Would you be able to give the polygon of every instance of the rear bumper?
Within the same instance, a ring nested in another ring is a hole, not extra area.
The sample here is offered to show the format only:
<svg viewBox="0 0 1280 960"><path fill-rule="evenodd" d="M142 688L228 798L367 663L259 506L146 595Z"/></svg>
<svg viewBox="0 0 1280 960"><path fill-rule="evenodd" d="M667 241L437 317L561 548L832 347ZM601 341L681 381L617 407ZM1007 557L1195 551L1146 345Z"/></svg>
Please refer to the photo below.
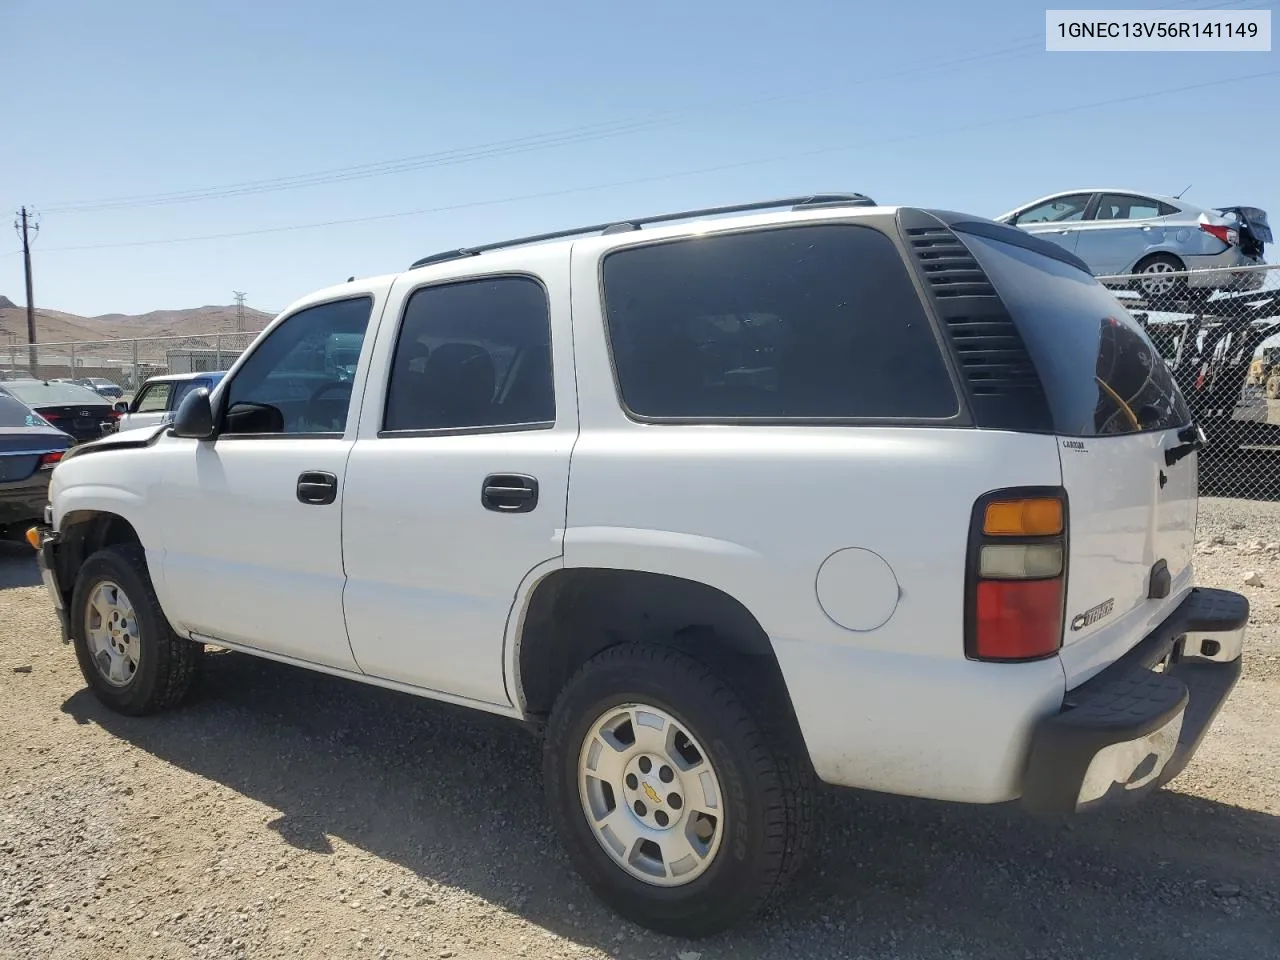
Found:
<svg viewBox="0 0 1280 960"><path fill-rule="evenodd" d="M1246 256L1236 245L1220 254L1209 256L1188 256L1184 258L1188 270L1187 285L1194 288L1206 288L1233 291L1250 291L1260 289L1265 281L1265 270L1246 270L1236 273L1217 272L1244 267L1257 267L1265 261ZM1216 272L1197 273L1211 270Z"/></svg>
<svg viewBox="0 0 1280 960"><path fill-rule="evenodd" d="M41 578L52 600L56 612L59 618L63 642L69 642L68 621L66 602L58 580L56 552L59 544L59 534L46 525L39 525L40 535L39 546L37 550L37 564Z"/></svg>
<svg viewBox="0 0 1280 960"><path fill-rule="evenodd" d="M1241 674L1243 638L1249 615L1249 600L1230 591L1196 588L1162 624L1122 658L1083 685L1067 693L1061 711L1036 723L1021 791L1024 805L1041 814L1066 814L1138 798L1170 781L1184 770Z"/></svg>
<svg viewBox="0 0 1280 960"><path fill-rule="evenodd" d="M31 477L20 481L0 484L0 527L9 527L24 523L29 526L41 517L48 498L48 490L51 470L37 470Z"/></svg>

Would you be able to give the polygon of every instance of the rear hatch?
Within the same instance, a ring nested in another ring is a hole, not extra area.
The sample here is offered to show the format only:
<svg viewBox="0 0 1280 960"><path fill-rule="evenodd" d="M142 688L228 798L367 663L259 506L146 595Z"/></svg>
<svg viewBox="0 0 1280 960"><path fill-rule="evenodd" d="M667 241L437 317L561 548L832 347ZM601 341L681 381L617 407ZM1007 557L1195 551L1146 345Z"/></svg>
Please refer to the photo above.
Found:
<svg viewBox="0 0 1280 960"><path fill-rule="evenodd" d="M1240 243L1242 252L1251 257L1262 258L1265 250L1265 244L1273 242L1273 238L1266 212L1256 207L1238 206L1217 208L1217 212L1234 217L1240 224Z"/></svg>
<svg viewBox="0 0 1280 960"><path fill-rule="evenodd" d="M1190 413L1159 353L1140 326L1111 293L1075 266L996 239L968 234L964 240L992 282L1018 328L1043 387L1057 437L1068 510L1067 594L1061 657L1071 687L1091 677L1139 641L1179 603L1193 582L1192 555L1197 513L1197 462Z"/></svg>

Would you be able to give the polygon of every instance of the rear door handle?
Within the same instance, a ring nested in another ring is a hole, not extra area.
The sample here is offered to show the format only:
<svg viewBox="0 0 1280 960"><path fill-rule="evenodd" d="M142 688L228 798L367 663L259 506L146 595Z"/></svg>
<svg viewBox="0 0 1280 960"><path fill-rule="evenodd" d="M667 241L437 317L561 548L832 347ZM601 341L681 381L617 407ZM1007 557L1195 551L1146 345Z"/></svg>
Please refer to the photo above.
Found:
<svg viewBox="0 0 1280 960"><path fill-rule="evenodd" d="M536 507L538 498L538 481L531 476L514 474L492 474L483 479L481 501L485 509L505 513L517 513L530 512Z"/></svg>
<svg viewBox="0 0 1280 960"><path fill-rule="evenodd" d="M316 505L324 505L331 504L336 500L338 484L336 474L320 471L309 471L301 474L298 479L296 492L297 498L301 503Z"/></svg>

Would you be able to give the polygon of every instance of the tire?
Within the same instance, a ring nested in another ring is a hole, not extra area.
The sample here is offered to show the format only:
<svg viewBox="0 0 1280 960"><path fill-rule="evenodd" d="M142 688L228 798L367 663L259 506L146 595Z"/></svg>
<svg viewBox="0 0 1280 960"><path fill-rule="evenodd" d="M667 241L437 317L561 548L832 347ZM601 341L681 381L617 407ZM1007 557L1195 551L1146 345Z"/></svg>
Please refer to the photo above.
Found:
<svg viewBox="0 0 1280 960"><path fill-rule="evenodd" d="M813 774L798 734L782 709L764 710L757 704L778 704L778 696L745 697L747 675L709 666L675 648L630 644L609 648L586 663L562 690L550 716L544 750L544 776L550 816L575 866L595 895L627 919L658 932L681 937L701 937L721 932L750 915L783 890L802 862L811 832ZM618 824L619 848L637 856L614 855L593 823ZM713 821L695 811L709 809L708 796L728 798L713 805L724 814ZM606 743L624 744L629 729L633 744L605 761ZM647 754L637 730L667 745ZM649 846L632 836L662 838L663 847ZM634 724L618 717L635 717L634 704L648 723ZM666 797L645 803L651 787ZM598 815L607 808L611 792L614 810L601 820ZM654 720L663 720L663 729L655 733ZM662 851L660 867L653 851Z"/></svg>
<svg viewBox="0 0 1280 960"><path fill-rule="evenodd" d="M1270 400L1280 399L1280 377L1273 376L1266 381L1265 388L1265 397Z"/></svg>
<svg viewBox="0 0 1280 960"><path fill-rule="evenodd" d="M77 576L68 613L69 630L82 674L97 698L112 711L133 716L149 714L178 705L186 696L198 672L204 647L179 636L168 623L151 584L143 549L136 545L112 545L93 554L84 562ZM112 617L116 617L117 630L111 631Z"/></svg>
<svg viewBox="0 0 1280 960"><path fill-rule="evenodd" d="M1149 300L1160 302L1187 298L1188 290L1186 277L1167 277L1162 280L1151 280L1141 279L1134 281L1135 288L1143 296ZM1179 258L1169 254L1155 254L1140 261L1134 268L1135 274L1165 274L1185 271L1185 266Z"/></svg>

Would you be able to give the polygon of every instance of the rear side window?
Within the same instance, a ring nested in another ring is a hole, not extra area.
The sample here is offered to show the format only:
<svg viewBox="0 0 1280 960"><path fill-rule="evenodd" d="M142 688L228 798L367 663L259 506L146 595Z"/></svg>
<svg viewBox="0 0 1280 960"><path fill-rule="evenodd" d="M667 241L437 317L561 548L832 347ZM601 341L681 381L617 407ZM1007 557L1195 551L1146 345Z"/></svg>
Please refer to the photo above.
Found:
<svg viewBox="0 0 1280 960"><path fill-rule="evenodd" d="M604 260L603 283L608 330L622 401L638 417L692 420L947 419L959 413L958 399L932 329L896 247L885 235L864 226L829 224L713 236L615 251Z"/></svg>
<svg viewBox="0 0 1280 960"><path fill-rule="evenodd" d="M1018 328L1042 382L1058 435L1077 437L1126 434L1183 427L1191 421L1189 410L1157 348L1115 297L1088 274L1068 264L1021 247L970 234L960 236L986 272Z"/></svg>

